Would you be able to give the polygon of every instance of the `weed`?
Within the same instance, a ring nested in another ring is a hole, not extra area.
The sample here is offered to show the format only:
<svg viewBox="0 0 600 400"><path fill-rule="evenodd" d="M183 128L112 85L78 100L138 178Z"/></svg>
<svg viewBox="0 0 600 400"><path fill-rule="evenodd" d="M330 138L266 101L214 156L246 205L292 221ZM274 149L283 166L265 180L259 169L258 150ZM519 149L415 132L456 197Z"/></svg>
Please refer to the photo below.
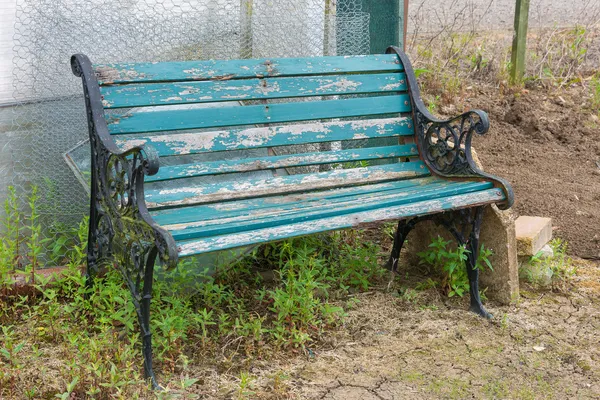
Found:
<svg viewBox="0 0 600 400"><path fill-rule="evenodd" d="M415 290L411 288L402 287L398 292L399 298L408 303L413 303L413 304L417 302L419 295L419 293Z"/></svg>
<svg viewBox="0 0 600 400"><path fill-rule="evenodd" d="M444 293L449 297L457 295L461 297L469 291L469 283L465 265L467 258L468 250L463 246L457 246L455 250L447 247L452 244L452 241L446 241L442 237L438 236L429 246L428 250L418 253L420 260L420 264L432 267L437 271L442 273L442 278L441 287ZM479 268L486 267L493 269L489 259L492 253L491 250L487 249L482 245L480 250L478 259L475 268Z"/></svg>
<svg viewBox="0 0 600 400"><path fill-rule="evenodd" d="M151 313L156 368L164 373L182 373L191 360L218 350L223 358L232 359L243 350L248 356L261 355L268 349L303 349L343 322L346 308L353 307L358 300L348 294L369 289L378 284L386 272L378 266L379 246L370 242L359 232L340 232L288 240L259 247L230 265L219 265L212 275L193 260L184 260L172 271L161 271L153 287ZM74 232L73 239L49 244L57 249L53 258L68 266L63 273L52 278L36 273L42 266L42 226L37 207L37 190L29 198L30 215L24 216L18 211L14 190L5 204L6 218L1 222L5 235L0 238L0 287L9 289L15 276L21 269L34 284L35 295L20 295L10 290L3 290L0 301L0 397L25 396L47 398L139 398L145 386L140 371L141 357L137 316L129 291L117 268L110 268L89 287L81 271L86 262L88 221L84 219ZM254 398L251 375L238 371L239 382L238 398ZM56 352L69 357L53 357L53 375L41 371ZM176 380L176 388L193 386L195 379ZM274 385L285 393L284 377L277 377ZM267 279L271 269L273 278Z"/></svg>
<svg viewBox="0 0 600 400"><path fill-rule="evenodd" d="M521 277L535 286L551 286L553 290L562 291L566 290L572 278L577 273L577 268L573 261L567 254L567 243L559 239L553 239L549 244L553 252L552 257L546 257L541 251L531 257L526 265L521 270Z"/></svg>
<svg viewBox="0 0 600 400"><path fill-rule="evenodd" d="M18 205L16 193L14 187L8 186L8 195L4 205L4 219L2 223L4 234L0 236L0 288L6 296L8 287L14 285L14 274L19 264L19 244L21 216Z"/></svg>
<svg viewBox="0 0 600 400"><path fill-rule="evenodd" d="M250 398L250 396L255 394L255 392L251 390L252 386L252 381L255 379L248 372L242 371L238 379L239 379L238 387L236 391L236 399L241 400Z"/></svg>

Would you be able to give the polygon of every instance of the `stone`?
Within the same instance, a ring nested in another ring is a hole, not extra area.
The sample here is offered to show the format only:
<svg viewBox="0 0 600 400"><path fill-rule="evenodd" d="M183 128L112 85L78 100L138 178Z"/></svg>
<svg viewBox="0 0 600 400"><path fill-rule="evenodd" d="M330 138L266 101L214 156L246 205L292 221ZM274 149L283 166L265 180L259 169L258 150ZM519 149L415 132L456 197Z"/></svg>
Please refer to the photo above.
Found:
<svg viewBox="0 0 600 400"><path fill-rule="evenodd" d="M546 259L553 258L554 256L554 251L550 245L546 243L536 254L542 259Z"/></svg>
<svg viewBox="0 0 600 400"><path fill-rule="evenodd" d="M517 252L519 256L533 256L545 246L552 238L552 218L525 216L520 216L515 222L516 235L517 239Z"/></svg>
<svg viewBox="0 0 600 400"><path fill-rule="evenodd" d="M527 256L519 256L519 273L521 278L528 282L541 287L547 287L551 286L554 272L551 263L541 261L541 257L536 261Z"/></svg>
<svg viewBox="0 0 600 400"><path fill-rule="evenodd" d="M514 225L515 216L510 210L502 211L494 205L485 207L480 236L480 244L492 250L493 254L489 258L494 270L483 269L480 274L480 288L487 288L486 296L491 299L501 304L506 305L517 299L519 295L519 272L516 248L516 241ZM415 226L409 235L405 245L406 253L405 260L411 265L417 265L419 261L418 253L426 250L428 246L437 236L441 236L446 240L450 240L455 243L454 239L444 228L440 228L431 221L423 221Z"/></svg>

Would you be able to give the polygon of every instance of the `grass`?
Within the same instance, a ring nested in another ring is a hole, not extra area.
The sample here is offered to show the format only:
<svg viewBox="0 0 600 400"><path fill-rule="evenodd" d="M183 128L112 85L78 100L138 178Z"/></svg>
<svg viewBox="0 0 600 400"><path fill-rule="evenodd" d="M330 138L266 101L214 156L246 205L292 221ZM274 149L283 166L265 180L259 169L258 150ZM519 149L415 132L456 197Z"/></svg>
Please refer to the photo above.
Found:
<svg viewBox="0 0 600 400"><path fill-rule="evenodd" d="M475 82L499 87L501 93L519 93L524 86L528 87L537 86L559 90L573 85L588 87L594 112L600 112L597 81L597 67L588 53L589 49L594 47L600 39L599 24L587 26L576 26L569 28L549 28L541 30L531 30L528 35L527 61L524 81L512 86L509 78L511 45L512 37L509 33L498 32L454 31L452 26L441 27L442 31L413 37L408 51L419 75L419 81L423 89L423 98L431 112L454 113L453 105L459 110L468 105L465 101L469 96L468 91Z"/></svg>
<svg viewBox="0 0 600 400"><path fill-rule="evenodd" d="M151 314L156 365L162 376L183 376L169 383L167 393L192 390L197 380L186 377L185 373L190 363L201 364L204 358L224 357L230 371L238 374L238 385L233 398L253 398L253 377L247 370L247 360L268 358L282 352L306 352L325 335L343 324L346 309L353 307L357 300L350 294L368 290L379 283L386 273L379 265L380 248L355 230L290 240L261 246L231 265L221 265L210 275L191 259L183 260L174 271L162 272L162 277L155 283ZM37 195L34 189L29 199L30 213L24 218L16 206L14 193L6 202L5 234L0 242L1 270L0 323L2 330L0 341L0 398L137 398L151 395L141 375L141 358L136 314L128 292L118 271L110 268L89 287L81 273L86 257L87 222L83 220L78 229L78 240L64 256L68 262L65 272L51 279L39 273L40 227L36 212ZM20 292L15 284L16 279L23 276L33 285L27 292ZM275 376L274 381L279 391L285 391L285 376Z"/></svg>

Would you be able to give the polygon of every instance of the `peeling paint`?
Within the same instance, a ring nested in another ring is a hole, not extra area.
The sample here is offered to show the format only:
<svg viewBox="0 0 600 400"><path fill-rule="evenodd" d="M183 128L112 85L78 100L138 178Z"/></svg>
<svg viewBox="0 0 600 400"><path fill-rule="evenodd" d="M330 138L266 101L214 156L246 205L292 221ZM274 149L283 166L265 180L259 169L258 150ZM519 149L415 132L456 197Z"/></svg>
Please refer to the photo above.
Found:
<svg viewBox="0 0 600 400"><path fill-rule="evenodd" d="M174 97L170 97L163 99L161 99L161 101L166 102L177 101L181 101L182 99L181 97L175 96Z"/></svg>
<svg viewBox="0 0 600 400"><path fill-rule="evenodd" d="M428 171L419 169L422 162L413 162L392 164L381 166L328 171L328 172L278 177L268 179L228 182L221 184L154 190L147 190L146 195L148 202L155 205L170 206L185 204L193 204L253 196L272 195L272 194L319 189L378 182L387 180L400 179L428 175Z"/></svg>
<svg viewBox="0 0 600 400"><path fill-rule="evenodd" d="M376 221L395 220L410 217L431 214L450 209L469 207L476 205L493 203L498 201L497 193L500 189L490 189L478 193L453 196L444 199L424 201L416 203L360 212L296 223L232 234L202 238L186 242L179 242L180 250L180 257L218 250L222 250L256 243L260 243L331 230L342 229Z"/></svg>
<svg viewBox="0 0 600 400"><path fill-rule="evenodd" d="M356 90L363 83L359 82L353 81L343 78L338 81L322 85L316 89L316 92L331 91L329 90L333 89L338 92L351 91Z"/></svg>
<svg viewBox="0 0 600 400"><path fill-rule="evenodd" d="M399 127L405 126L410 122L410 118L399 117L397 118L374 119L359 121L312 122L289 125L242 129L238 130L225 130L197 133L184 133L168 135L156 135L140 138L130 139L122 135L116 137L117 142L122 146L129 140L135 140L138 144L146 142L159 145L157 149L161 155L183 155L209 151L217 151L296 144L303 144L327 141L369 138L383 136L391 136L400 135ZM403 135L412 135L412 131L408 131Z"/></svg>

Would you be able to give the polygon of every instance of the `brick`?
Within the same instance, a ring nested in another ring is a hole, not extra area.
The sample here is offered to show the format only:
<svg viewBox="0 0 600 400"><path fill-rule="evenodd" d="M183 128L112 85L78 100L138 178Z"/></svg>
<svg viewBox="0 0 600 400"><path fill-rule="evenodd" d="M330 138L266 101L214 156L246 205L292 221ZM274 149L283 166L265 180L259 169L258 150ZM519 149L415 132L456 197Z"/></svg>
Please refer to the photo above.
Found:
<svg viewBox="0 0 600 400"><path fill-rule="evenodd" d="M552 239L552 218L525 216L519 216L515 223L517 246L517 252L519 256L533 256L545 246Z"/></svg>

